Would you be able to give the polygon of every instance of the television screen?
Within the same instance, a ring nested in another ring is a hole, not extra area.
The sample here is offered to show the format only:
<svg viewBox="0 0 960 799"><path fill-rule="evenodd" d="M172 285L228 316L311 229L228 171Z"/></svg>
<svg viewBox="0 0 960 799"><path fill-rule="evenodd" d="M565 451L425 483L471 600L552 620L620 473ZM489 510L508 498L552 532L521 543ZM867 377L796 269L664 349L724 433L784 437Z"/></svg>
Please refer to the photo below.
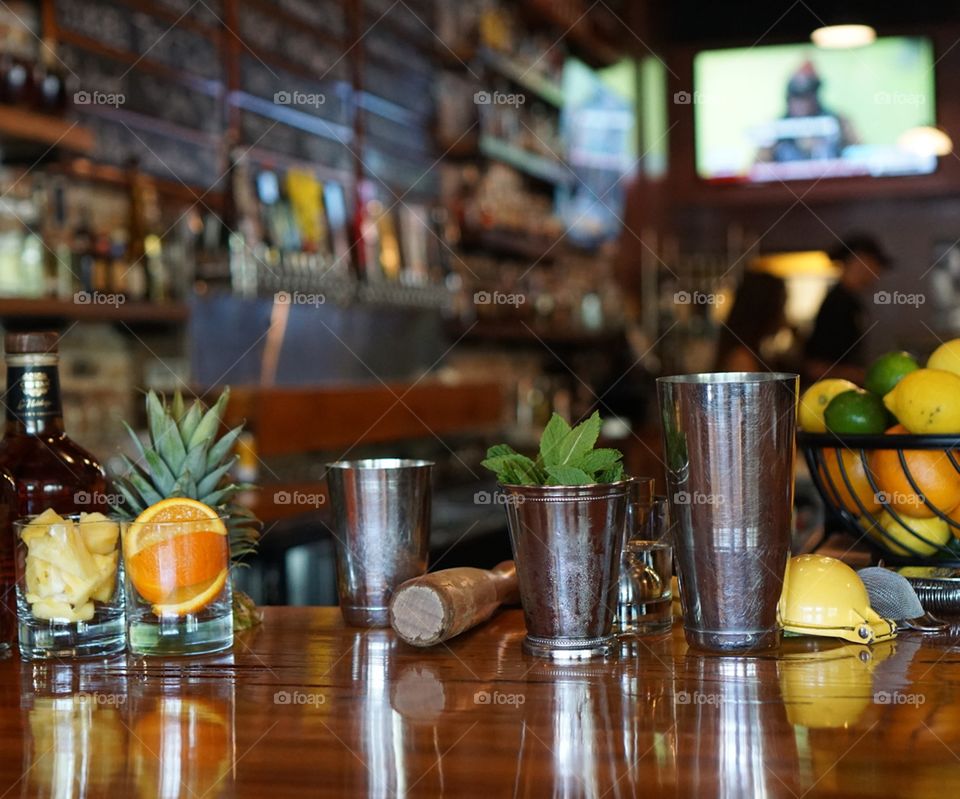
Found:
<svg viewBox="0 0 960 799"><path fill-rule="evenodd" d="M694 93L678 92L673 101L694 104L697 173L708 181L745 183L856 176L914 175L934 172L937 156L897 144L902 134L915 127L935 125L934 60L931 41L917 37L884 37L865 47L843 50L823 50L811 44L782 45L705 51L694 56Z"/></svg>

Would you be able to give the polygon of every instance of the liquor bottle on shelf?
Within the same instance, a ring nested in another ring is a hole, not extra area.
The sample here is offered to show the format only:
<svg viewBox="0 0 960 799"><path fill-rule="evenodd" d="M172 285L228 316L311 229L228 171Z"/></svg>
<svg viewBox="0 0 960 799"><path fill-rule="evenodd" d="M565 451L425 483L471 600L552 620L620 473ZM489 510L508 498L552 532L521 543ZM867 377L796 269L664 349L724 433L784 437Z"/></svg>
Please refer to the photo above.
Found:
<svg viewBox="0 0 960 799"><path fill-rule="evenodd" d="M106 480L104 470L96 459L69 438L64 431L58 372L58 333L51 331L37 332L8 332L5 337L7 372L7 392L4 400L6 419L4 434L0 444L0 471L5 470L12 475L16 491L16 517L38 514L49 508L61 514L83 511L106 510Z"/></svg>
<svg viewBox="0 0 960 799"><path fill-rule="evenodd" d="M90 223L89 213L83 208L79 222L73 234L72 249L73 273L78 280L81 290L91 293L94 289L94 238Z"/></svg>
<svg viewBox="0 0 960 799"><path fill-rule="evenodd" d="M38 107L42 112L53 114L62 114L67 108L66 70L56 53L56 44L54 40L45 37L40 44L40 58L34 69L34 82L37 88L37 95Z"/></svg>

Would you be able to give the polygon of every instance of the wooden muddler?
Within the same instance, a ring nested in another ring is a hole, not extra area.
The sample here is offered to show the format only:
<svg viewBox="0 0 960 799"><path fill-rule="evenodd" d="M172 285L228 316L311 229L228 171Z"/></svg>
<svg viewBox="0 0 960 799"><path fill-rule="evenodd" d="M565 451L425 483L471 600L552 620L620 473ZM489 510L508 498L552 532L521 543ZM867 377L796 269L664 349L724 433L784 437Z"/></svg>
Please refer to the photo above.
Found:
<svg viewBox="0 0 960 799"><path fill-rule="evenodd" d="M506 561L499 564L492 570L464 567L453 568L432 573L407 581L398 588L390 603L390 625L405 642L419 647L428 647L449 639L489 619L503 602L517 602L517 580L514 561Z"/></svg>

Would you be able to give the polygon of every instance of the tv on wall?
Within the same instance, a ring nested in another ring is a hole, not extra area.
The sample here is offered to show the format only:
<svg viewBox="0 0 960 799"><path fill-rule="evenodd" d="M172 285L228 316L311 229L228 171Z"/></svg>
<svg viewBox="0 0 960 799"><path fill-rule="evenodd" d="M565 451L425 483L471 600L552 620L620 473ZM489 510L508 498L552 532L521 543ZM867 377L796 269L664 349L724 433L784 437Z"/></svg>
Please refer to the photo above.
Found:
<svg viewBox="0 0 960 799"><path fill-rule="evenodd" d="M673 102L694 104L697 174L706 181L722 183L755 183L835 177L913 175L932 173L936 168L936 156L903 145L900 139L908 130L936 124L933 47L930 39L919 37L884 37L865 47L845 50L824 50L810 44L779 45L704 51L694 56L694 93L678 92Z"/></svg>

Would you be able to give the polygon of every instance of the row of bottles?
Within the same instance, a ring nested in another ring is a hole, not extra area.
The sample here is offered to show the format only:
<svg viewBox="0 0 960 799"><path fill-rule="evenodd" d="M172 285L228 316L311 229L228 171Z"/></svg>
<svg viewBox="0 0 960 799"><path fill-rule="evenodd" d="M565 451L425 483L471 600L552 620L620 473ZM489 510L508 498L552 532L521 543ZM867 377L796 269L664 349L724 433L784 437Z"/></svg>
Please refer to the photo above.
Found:
<svg viewBox="0 0 960 799"><path fill-rule="evenodd" d="M54 39L39 37L40 27L37 3L11 1L0 8L0 103L55 114L63 113L68 107L67 69L57 55Z"/></svg>
<svg viewBox="0 0 960 799"><path fill-rule="evenodd" d="M127 171L125 196L112 195L53 174L4 175L3 185L10 190L0 202L0 296L49 297L84 302L103 294L117 304L126 300L164 302L178 291L171 267L171 259L162 244L163 228L155 184L132 165Z"/></svg>
<svg viewBox="0 0 960 799"><path fill-rule="evenodd" d="M107 510L107 483L104 469L95 457L71 440L64 429L58 370L59 334L51 331L36 332L9 332L5 338L7 373L4 434L0 444L0 652L13 645L16 623L16 613L13 521L51 508L60 514Z"/></svg>

